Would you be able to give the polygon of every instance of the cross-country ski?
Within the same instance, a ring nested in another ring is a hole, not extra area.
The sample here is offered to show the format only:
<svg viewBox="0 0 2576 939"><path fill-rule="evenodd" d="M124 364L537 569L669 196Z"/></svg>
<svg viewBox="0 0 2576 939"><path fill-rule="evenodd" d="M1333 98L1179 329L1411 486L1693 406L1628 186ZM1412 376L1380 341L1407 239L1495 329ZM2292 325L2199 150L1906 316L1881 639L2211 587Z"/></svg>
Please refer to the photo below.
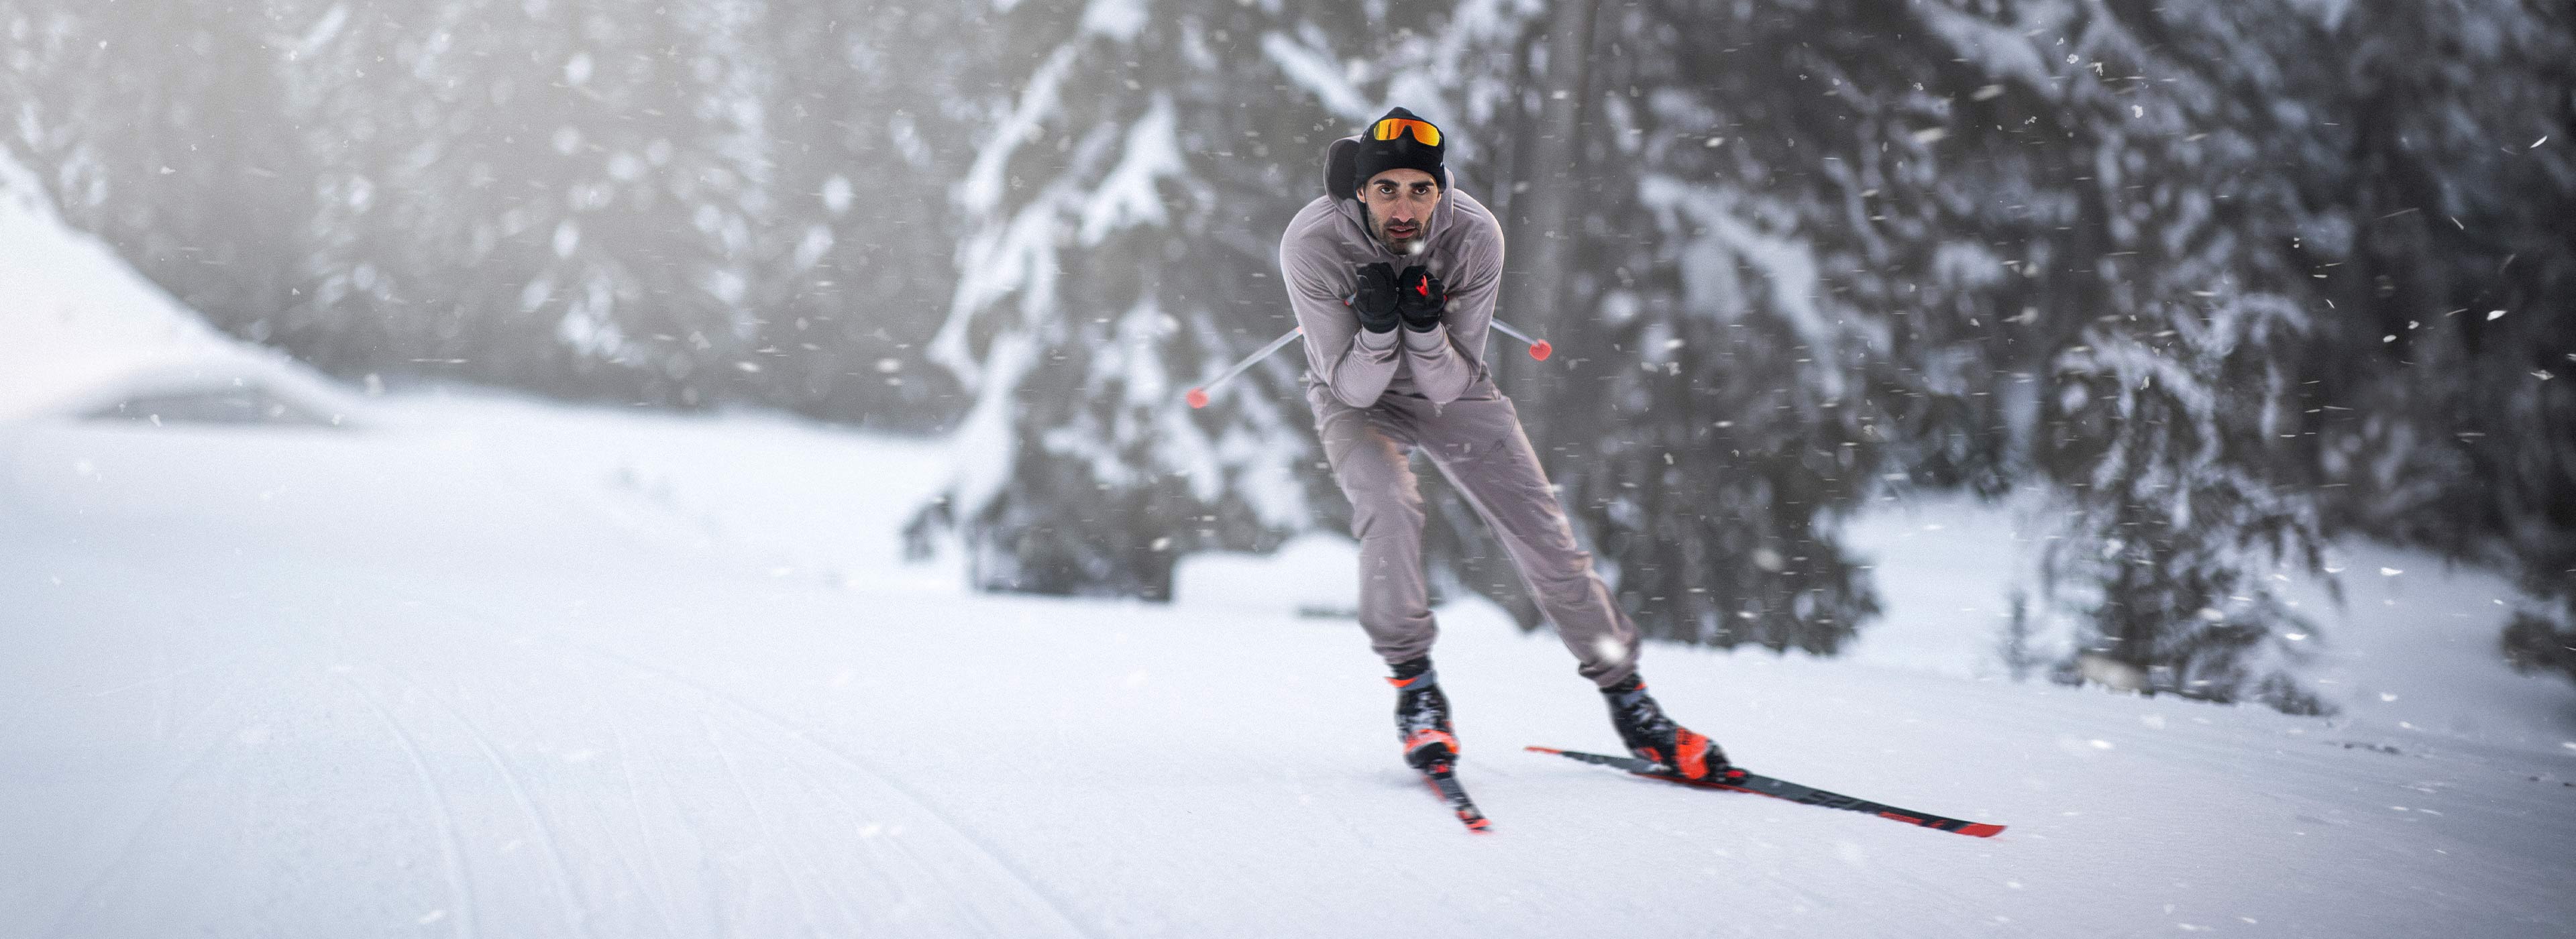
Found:
<svg viewBox="0 0 2576 939"><path fill-rule="evenodd" d="M1991 837L2004 831L2004 825L1965 821L1896 807L1756 774L1734 766L1697 779L1687 777L1661 764L1648 760L1528 746L1525 751L1562 756L1581 762L1623 770L1636 776L1689 786L1765 795L1799 804L1861 812L1911 824L1977 837Z"/></svg>

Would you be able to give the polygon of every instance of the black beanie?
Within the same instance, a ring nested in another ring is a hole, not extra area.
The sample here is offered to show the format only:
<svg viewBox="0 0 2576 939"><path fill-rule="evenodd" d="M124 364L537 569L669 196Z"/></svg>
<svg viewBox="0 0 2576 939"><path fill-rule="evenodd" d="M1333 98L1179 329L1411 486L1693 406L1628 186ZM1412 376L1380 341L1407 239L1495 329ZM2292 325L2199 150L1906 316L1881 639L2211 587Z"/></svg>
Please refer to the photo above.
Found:
<svg viewBox="0 0 2576 939"><path fill-rule="evenodd" d="M1430 174L1436 183L1445 187L1447 181L1443 173L1443 158L1445 150L1445 133L1442 144L1422 144L1410 131L1399 133L1393 140L1375 140L1368 129L1364 129L1358 142L1359 148L1354 160L1354 175L1349 184L1355 191L1377 175L1391 169L1416 169ZM1405 108L1397 107L1369 125L1371 130L1380 122L1390 119L1421 120Z"/></svg>

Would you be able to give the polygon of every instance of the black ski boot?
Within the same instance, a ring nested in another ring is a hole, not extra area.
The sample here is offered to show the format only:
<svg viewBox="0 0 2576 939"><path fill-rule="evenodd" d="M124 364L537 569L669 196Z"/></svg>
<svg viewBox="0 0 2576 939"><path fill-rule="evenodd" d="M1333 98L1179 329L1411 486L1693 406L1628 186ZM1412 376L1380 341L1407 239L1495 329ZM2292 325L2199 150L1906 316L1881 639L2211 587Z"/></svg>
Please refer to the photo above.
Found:
<svg viewBox="0 0 2576 939"><path fill-rule="evenodd" d="M1444 694L1437 684L1437 676L1427 656L1392 665L1394 675L1386 680L1399 690L1395 715L1399 738L1404 747L1405 761L1418 770L1429 772L1447 771L1455 762L1460 746L1452 731L1449 706Z"/></svg>
<svg viewBox="0 0 2576 939"><path fill-rule="evenodd" d="M1725 776L1730 768L1725 752L1709 738L1681 726L1668 717L1648 693L1641 678L1634 674L1611 687L1602 689L1614 726L1632 755L1661 764L1692 780Z"/></svg>

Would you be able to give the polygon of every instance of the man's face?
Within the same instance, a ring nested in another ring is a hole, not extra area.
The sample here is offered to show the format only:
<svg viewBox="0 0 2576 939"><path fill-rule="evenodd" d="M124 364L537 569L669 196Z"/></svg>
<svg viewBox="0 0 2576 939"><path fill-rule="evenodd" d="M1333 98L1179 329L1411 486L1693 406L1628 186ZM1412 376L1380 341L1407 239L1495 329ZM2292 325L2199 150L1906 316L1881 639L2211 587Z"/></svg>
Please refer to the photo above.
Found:
<svg viewBox="0 0 2576 939"><path fill-rule="evenodd" d="M1370 233L1393 252L1410 255L1420 251L1424 243L1426 221L1443 194L1432 174L1410 168L1387 170L1371 178L1361 188L1360 195L1367 210Z"/></svg>

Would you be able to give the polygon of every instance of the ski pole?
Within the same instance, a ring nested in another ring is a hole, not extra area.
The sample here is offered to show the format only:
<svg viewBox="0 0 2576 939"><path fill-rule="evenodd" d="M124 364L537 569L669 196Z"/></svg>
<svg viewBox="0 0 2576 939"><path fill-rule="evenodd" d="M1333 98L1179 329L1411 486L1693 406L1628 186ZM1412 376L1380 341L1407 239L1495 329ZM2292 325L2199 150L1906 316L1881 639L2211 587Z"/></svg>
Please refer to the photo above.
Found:
<svg viewBox="0 0 2576 939"><path fill-rule="evenodd" d="M1192 409L1204 408L1209 400L1209 391L1223 385L1299 336L1302 330L1294 328L1235 364L1219 377L1208 384L1190 389L1185 395L1185 400ZM1528 352L1534 360L1545 361L1552 353L1552 345L1547 341L1533 338L1497 319L1490 321L1494 328L1528 345Z"/></svg>
<svg viewBox="0 0 2576 939"><path fill-rule="evenodd" d="M1494 328L1528 345L1529 355L1535 360L1545 361L1552 353L1552 345L1544 340L1534 339L1518 330L1499 320L1499 319L1489 321Z"/></svg>
<svg viewBox="0 0 2576 939"><path fill-rule="evenodd" d="M1223 385L1253 365L1266 358L1300 335L1302 329L1292 328L1291 330L1235 364L1219 377L1208 384L1190 389L1185 396L1185 400L1192 409L1204 408L1209 400L1208 391Z"/></svg>
<svg viewBox="0 0 2576 939"><path fill-rule="evenodd" d="M1192 409L1202 409L1209 401L1208 390L1221 386L1254 364L1264 359L1301 334L1303 328L1292 328L1290 331L1234 365L1214 381L1206 385L1190 389L1185 395L1185 400ZM1348 306L1355 302L1356 294L1342 298L1343 305Z"/></svg>

